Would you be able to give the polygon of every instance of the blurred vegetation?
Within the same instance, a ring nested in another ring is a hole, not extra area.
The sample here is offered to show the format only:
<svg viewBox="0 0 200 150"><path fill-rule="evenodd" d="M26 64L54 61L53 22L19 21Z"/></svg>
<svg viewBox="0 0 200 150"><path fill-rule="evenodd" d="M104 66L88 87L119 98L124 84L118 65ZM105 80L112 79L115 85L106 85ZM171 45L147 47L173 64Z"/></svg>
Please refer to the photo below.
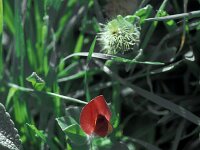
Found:
<svg viewBox="0 0 200 150"><path fill-rule="evenodd" d="M107 138L96 138L93 143L93 149L102 149L157 150L161 149L166 150L198 150L200 146L199 136L200 112L200 0L164 0L160 1L154 0L100 0L4 0L0 0L0 101L6 108L15 124L21 138L23 147L30 150L41 149L63 150L73 149L78 150L89 149L87 143L79 143L85 135L76 132L77 124L68 128L62 122L66 116L73 115L75 119L70 118L69 122L79 123L77 118L81 107L94 97L102 93L110 105L112 112L113 131ZM126 16L134 14L140 17L141 33L139 49L143 50L139 58L135 59L135 51L128 53L116 55L106 55L102 53L97 35L100 31L99 23L104 24L118 15Z"/></svg>

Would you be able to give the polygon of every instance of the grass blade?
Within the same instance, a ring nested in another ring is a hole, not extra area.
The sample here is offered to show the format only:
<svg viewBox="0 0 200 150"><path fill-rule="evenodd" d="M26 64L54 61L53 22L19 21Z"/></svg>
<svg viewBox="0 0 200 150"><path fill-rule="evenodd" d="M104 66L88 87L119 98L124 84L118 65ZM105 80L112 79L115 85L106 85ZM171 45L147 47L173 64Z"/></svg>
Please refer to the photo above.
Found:
<svg viewBox="0 0 200 150"><path fill-rule="evenodd" d="M21 7L21 2L20 0L16 0L15 3L15 30L16 28L15 33L15 44L16 48L15 49L16 55L18 60L16 61L19 61L19 66L20 66L17 71L18 73L19 71L19 80L21 85L23 85L24 81L24 64L25 48L24 37L24 33L22 25Z"/></svg>
<svg viewBox="0 0 200 150"><path fill-rule="evenodd" d="M86 63L86 69L84 79L85 90L86 96L87 101L91 101L89 100L91 99L88 85L88 66L90 61L92 57L92 55L94 51L96 40L96 36L92 43L90 48L89 51L87 58L87 63L86 61L87 65Z"/></svg>
<svg viewBox="0 0 200 150"><path fill-rule="evenodd" d="M175 135L176 135L175 138L174 142L173 140L172 150L177 150L179 142L180 142L181 136L183 132L185 123L185 120L181 122L177 129L177 131Z"/></svg>
<svg viewBox="0 0 200 150"><path fill-rule="evenodd" d="M151 38L154 31L157 26L158 22L156 21L154 21L151 25L145 36L145 38L143 42L142 43L141 48L144 49L145 49L150 39ZM160 15L160 11L164 10L165 7L168 1L169 0L164 0L157 13L155 17L159 17Z"/></svg>
<svg viewBox="0 0 200 150"><path fill-rule="evenodd" d="M2 0L0 0L0 34L2 34L3 28L3 4Z"/></svg>
<svg viewBox="0 0 200 150"><path fill-rule="evenodd" d="M135 92L141 96L153 102L154 103L158 104L158 105L170 110L175 113L184 118L197 125L200 125L200 118L191 112L187 110L181 106L178 105L166 99L152 93L135 85L131 84L127 82L123 79L121 78L117 75L113 73L110 69L105 66L103 67L103 71L109 75L110 76L115 78L116 79L122 84L129 87Z"/></svg>
<svg viewBox="0 0 200 150"><path fill-rule="evenodd" d="M2 43L2 39L3 25L3 5L2 0L0 0L0 80L3 76L3 58Z"/></svg>
<svg viewBox="0 0 200 150"><path fill-rule="evenodd" d="M92 43L91 47L90 47L87 59L87 63L88 65L90 60L91 60L93 52L94 52L94 50L96 42L96 36Z"/></svg>
<svg viewBox="0 0 200 150"><path fill-rule="evenodd" d="M100 53L93 53L91 57L96 58L107 60L111 60L115 62L125 63L130 64L141 64L156 65L163 65L165 64L161 62L157 62L143 61L145 62L139 61L134 59L132 60L117 56L113 55L106 54ZM79 56L83 56L85 57L89 55L89 53L87 52L83 52L79 53L74 53L64 58L61 62L62 63L72 57Z"/></svg>
<svg viewBox="0 0 200 150"><path fill-rule="evenodd" d="M130 141L138 144L144 147L145 149L150 150L161 150L161 149L151 144L146 142L139 139L128 137L124 137L124 139L122 140L126 141Z"/></svg>

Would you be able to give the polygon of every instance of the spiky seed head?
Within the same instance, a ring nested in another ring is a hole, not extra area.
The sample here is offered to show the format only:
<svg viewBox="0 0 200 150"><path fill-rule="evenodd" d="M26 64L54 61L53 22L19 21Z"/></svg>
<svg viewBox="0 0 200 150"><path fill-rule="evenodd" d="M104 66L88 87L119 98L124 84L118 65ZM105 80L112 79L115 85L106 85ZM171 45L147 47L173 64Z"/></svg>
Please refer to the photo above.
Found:
<svg viewBox="0 0 200 150"><path fill-rule="evenodd" d="M139 22L139 18L137 17L128 16L124 18L123 17L119 15L117 18L110 21L105 25L103 27L100 33L98 33L98 39L102 47L102 51L107 54L113 54L122 53L136 49L138 47L140 40L140 27L138 23Z"/></svg>

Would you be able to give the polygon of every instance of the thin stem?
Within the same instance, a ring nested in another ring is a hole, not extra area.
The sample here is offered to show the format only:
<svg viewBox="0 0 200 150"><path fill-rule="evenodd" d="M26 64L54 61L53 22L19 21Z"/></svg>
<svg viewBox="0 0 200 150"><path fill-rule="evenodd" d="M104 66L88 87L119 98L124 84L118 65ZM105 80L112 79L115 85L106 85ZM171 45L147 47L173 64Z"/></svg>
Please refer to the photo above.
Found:
<svg viewBox="0 0 200 150"><path fill-rule="evenodd" d="M155 62L143 61L145 62L135 60L135 59L130 60L122 57L120 57L113 55L106 54L100 53L92 53L92 57L106 60L111 60L117 62L124 63L128 63L132 64L136 63L141 64L158 65L164 65L164 63L160 62ZM84 56L86 57L90 54L87 52L80 52L78 53L74 53L64 58L61 62L62 63L72 57L77 56Z"/></svg>
<svg viewBox="0 0 200 150"><path fill-rule="evenodd" d="M68 101L74 102L82 104L87 104L87 102L82 101L78 99L73 98L71 97L65 96L58 94L50 92L44 92L48 95L49 95L57 97L64 99Z"/></svg>
<svg viewBox="0 0 200 150"><path fill-rule="evenodd" d="M94 149L92 147L92 140L90 143L90 150Z"/></svg>
<svg viewBox="0 0 200 150"><path fill-rule="evenodd" d="M146 22L155 21L165 21L173 19L177 19L186 18L187 17L189 19L197 17L200 17L200 10L196 11L194 11L186 13L171 15L170 15L163 17L158 17L145 19Z"/></svg>
<svg viewBox="0 0 200 150"><path fill-rule="evenodd" d="M83 104L87 104L87 102L83 101L81 101L81 100L66 96L50 92L35 91L34 89L23 87L12 83L8 83L8 87L9 86L13 88L17 88L15 89L26 92L37 92L46 94L51 96L58 97L62 99L66 99L65 100L77 103Z"/></svg>
<svg viewBox="0 0 200 150"><path fill-rule="evenodd" d="M89 135L90 148L90 150L93 150L93 135L91 135L90 137Z"/></svg>

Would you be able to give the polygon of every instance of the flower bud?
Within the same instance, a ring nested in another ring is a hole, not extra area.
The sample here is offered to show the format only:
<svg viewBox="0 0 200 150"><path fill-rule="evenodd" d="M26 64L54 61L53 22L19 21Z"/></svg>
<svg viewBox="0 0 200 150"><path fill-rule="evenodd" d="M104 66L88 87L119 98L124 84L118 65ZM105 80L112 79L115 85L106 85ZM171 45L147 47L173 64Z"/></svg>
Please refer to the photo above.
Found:
<svg viewBox="0 0 200 150"><path fill-rule="evenodd" d="M120 53L125 54L123 53L128 52L137 49L140 41L140 34L139 17L133 16L128 16L123 18L123 17L119 15L117 18L110 21L105 25L103 25L103 28L102 28L100 33L98 33L98 39L102 47L102 51L107 54L115 54Z"/></svg>

